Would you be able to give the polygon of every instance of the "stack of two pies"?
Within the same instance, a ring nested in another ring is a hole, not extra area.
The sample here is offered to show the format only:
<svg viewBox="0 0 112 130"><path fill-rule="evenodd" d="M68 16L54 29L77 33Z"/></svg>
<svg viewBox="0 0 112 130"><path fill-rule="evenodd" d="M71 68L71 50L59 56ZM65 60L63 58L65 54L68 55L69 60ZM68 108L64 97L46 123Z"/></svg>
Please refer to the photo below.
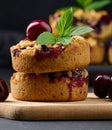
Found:
<svg viewBox="0 0 112 130"><path fill-rule="evenodd" d="M73 36L72 39L71 43L65 46L58 42L52 45L51 44L45 45L41 45L34 43L37 41L22 40L16 45L15 45L10 48L11 52L12 61L13 69L18 72L16 72L12 75L11 79L10 79L11 91L13 97L18 100L37 101L77 101L86 99L88 91L88 74L87 70L82 68L90 63L90 49L89 45L85 39L83 37L79 36Z"/></svg>

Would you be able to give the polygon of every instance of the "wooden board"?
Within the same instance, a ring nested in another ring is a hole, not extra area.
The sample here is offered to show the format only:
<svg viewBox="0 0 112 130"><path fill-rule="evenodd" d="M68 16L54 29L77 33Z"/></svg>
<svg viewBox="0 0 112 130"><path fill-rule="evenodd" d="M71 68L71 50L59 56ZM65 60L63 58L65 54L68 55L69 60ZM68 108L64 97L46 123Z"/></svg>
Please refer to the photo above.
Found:
<svg viewBox="0 0 112 130"><path fill-rule="evenodd" d="M112 101L111 103L110 99L99 99L91 93L89 93L87 99L83 101L69 102L32 102L22 101L18 101L12 98L11 93L8 98L5 102L0 102L0 117L19 120L104 120L106 119L111 120L112 118Z"/></svg>

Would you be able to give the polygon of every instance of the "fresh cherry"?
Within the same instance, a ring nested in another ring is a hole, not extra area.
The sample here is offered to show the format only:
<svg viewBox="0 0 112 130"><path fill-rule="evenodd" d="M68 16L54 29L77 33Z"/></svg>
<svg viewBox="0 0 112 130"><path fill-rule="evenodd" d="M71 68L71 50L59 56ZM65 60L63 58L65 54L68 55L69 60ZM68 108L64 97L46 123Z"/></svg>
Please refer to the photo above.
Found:
<svg viewBox="0 0 112 130"><path fill-rule="evenodd" d="M104 98L108 95L109 89L109 87L111 83L111 79L108 75L102 74L100 74L96 76L93 83L93 88L94 94L100 98Z"/></svg>
<svg viewBox="0 0 112 130"><path fill-rule="evenodd" d="M26 30L26 37L30 40L32 41L37 39L38 35L46 31L51 32L52 32L52 28L51 28L50 24L42 20L35 20L31 22L28 26Z"/></svg>
<svg viewBox="0 0 112 130"><path fill-rule="evenodd" d="M8 88L6 82L2 79L0 79L0 102L5 101L7 98L9 94Z"/></svg>
<svg viewBox="0 0 112 130"><path fill-rule="evenodd" d="M112 76L111 79L111 83L109 87L109 97L111 100L112 102Z"/></svg>

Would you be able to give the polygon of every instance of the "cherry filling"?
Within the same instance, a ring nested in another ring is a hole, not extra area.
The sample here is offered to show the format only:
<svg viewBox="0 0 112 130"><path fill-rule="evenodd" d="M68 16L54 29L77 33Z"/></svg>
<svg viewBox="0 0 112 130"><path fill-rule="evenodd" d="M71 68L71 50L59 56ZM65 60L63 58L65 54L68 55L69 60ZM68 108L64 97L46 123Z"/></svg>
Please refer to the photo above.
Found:
<svg viewBox="0 0 112 130"><path fill-rule="evenodd" d="M58 75L55 73L50 73L48 74L49 78L49 81L53 83L55 83L56 78L60 83L60 81L64 81L67 85L69 90L69 95L67 101L70 101L72 98L72 91L73 87L82 87L84 83L88 84L88 77L89 76L85 77L82 75L82 71L83 70L79 69L75 71L71 71L72 75L73 76L69 76L68 73L69 72L61 72L60 75ZM65 79L69 79L70 82L69 83L65 81L67 80Z"/></svg>
<svg viewBox="0 0 112 130"><path fill-rule="evenodd" d="M20 52L20 50L18 49L14 49L12 52L13 56L19 56Z"/></svg>
<svg viewBox="0 0 112 130"><path fill-rule="evenodd" d="M81 19L79 19L75 17L74 16L73 25L74 26L76 26L78 22L88 25L90 24L87 18L86 20L83 16Z"/></svg>
<svg viewBox="0 0 112 130"><path fill-rule="evenodd" d="M47 47L46 45L42 45L42 50L37 50L35 54L35 58L38 62L39 61L49 58L56 58L64 49L62 46L56 47L55 48L51 47Z"/></svg>
<svg viewBox="0 0 112 130"><path fill-rule="evenodd" d="M92 27L94 28L96 33L100 33L101 31L101 27L104 25L108 25L110 23L111 19L109 15L105 15L103 16L102 16L98 23L94 26Z"/></svg>

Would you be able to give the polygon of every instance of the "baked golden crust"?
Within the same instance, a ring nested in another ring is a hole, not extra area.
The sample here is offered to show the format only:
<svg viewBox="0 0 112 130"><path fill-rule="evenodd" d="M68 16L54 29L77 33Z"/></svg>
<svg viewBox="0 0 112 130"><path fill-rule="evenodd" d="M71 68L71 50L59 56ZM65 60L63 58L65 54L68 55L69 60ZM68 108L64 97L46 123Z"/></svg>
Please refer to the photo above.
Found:
<svg viewBox="0 0 112 130"><path fill-rule="evenodd" d="M60 46L62 45L58 43L52 46L54 47L51 48L55 49L59 48L58 52L59 52L58 54L56 49L56 51L54 51L54 54L50 53L51 54L46 57L46 52L48 55L50 49L47 51L41 51L42 47L43 46L37 45L36 46L35 41L31 42L32 41L24 40L22 41L18 44L10 48L11 51L12 63L14 70L21 72L28 73L46 73L51 72L66 71L71 70L85 66L89 64L90 60L90 47L86 40L83 37L79 36L75 36L72 38L72 42L69 45L65 46ZM46 46L49 48L50 45ZM42 54L44 53L45 55ZM55 54L56 52L56 56ZM60 47L57 47L58 46ZM41 54L43 55L40 55Z"/></svg>
<svg viewBox="0 0 112 130"><path fill-rule="evenodd" d="M73 71L63 72L61 72L61 74L63 74L64 73L64 75L61 75L60 74L60 72L50 76L51 75L45 74L27 74L22 72L18 72L14 73L10 80L12 96L16 99L18 100L41 101L76 101L83 100L87 97L88 87L88 73L86 70L82 70L81 74L76 74L76 73L81 73L77 71L77 72L74 73ZM66 73L69 75L65 75L65 74ZM72 74L74 74L75 75L71 75Z"/></svg>
<svg viewBox="0 0 112 130"><path fill-rule="evenodd" d="M86 39L90 45L90 63L93 64L98 64L103 62L105 58L105 46L103 42L101 40L90 37Z"/></svg>
<svg viewBox="0 0 112 130"><path fill-rule="evenodd" d="M91 36L97 38L101 38L99 39L105 40L110 37L112 36L112 21L107 11L101 10L103 11L94 11L96 10L85 11L81 9L78 9L78 10L74 12L74 16L75 20L73 24L76 25L86 25L91 27L95 29L95 31L93 31L90 33L86 34L86 36ZM53 30L53 33L57 35L58 35L58 33L56 27L57 29L56 25L57 27L57 22L59 18L64 12L65 11L60 10L62 11L58 11L54 13L54 14L49 17L49 21L51 26Z"/></svg>
<svg viewBox="0 0 112 130"><path fill-rule="evenodd" d="M112 63L112 43L111 43L108 50L108 60L111 65Z"/></svg>

